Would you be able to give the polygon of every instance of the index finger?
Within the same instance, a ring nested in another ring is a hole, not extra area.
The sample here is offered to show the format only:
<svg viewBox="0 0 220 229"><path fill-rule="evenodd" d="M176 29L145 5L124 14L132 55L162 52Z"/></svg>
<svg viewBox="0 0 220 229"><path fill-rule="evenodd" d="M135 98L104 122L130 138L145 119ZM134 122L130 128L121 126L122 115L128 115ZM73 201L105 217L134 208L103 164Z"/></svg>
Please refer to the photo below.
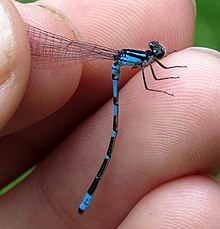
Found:
<svg viewBox="0 0 220 229"><path fill-rule="evenodd" d="M77 0L73 2L69 0L62 1L62 3L58 0L50 0L48 1L40 1L40 3L46 3L56 7L66 14L78 29L84 40L89 41L119 49L124 48L129 48L146 49L149 41L158 39L162 43L170 50L178 50L192 45L193 41L195 21L195 1L189 0L188 1L182 0L178 1L174 0L166 1L161 1L151 0L145 1L139 0L135 1L129 0L125 1L119 0L110 1L106 0L94 0L91 5L85 0Z"/></svg>
<svg viewBox="0 0 220 229"><path fill-rule="evenodd" d="M48 4L57 8L63 12L63 20L68 21L64 16L66 14L79 30L82 38L86 41L118 49L124 48L147 49L147 43L152 40L159 39L159 41L165 45L168 51L178 50L192 45L193 41L195 13L195 9L191 1L182 0L178 1L172 0L167 5L167 1L159 1L154 0L144 1L113 1L109 2L108 0L103 1L99 0L93 1L91 5L86 1L77 0L73 2L69 0L64 1L54 0L52 1L39 1L36 5L41 6L36 9L31 8L25 11L25 17L29 20L33 20L39 24L44 26L45 30L51 31L51 19L56 24L57 22L58 33L65 36L66 34L65 30L59 26L59 21L47 16L42 18L42 9L47 9L47 11L60 15L57 9L48 7ZM30 79L28 91L30 92L28 96L25 96L21 105L14 118L9 124L4 133L12 132L30 125L46 117L61 107L70 97L77 88L78 81L71 78L71 82L67 88L63 75L69 82L70 78L69 72L64 74L60 77L61 73L55 70L53 75L56 76L56 80L57 84L51 86L51 80L44 77L35 76L35 80ZM109 75L110 63L100 61L99 63L86 65L83 72L87 77L82 78L78 92L75 98L76 105L80 105L80 113L73 114L77 116L84 117L107 100L112 95L111 84L111 77L106 77ZM122 70L122 76L126 74L127 77L121 77L121 85L124 85L130 77L134 75L134 71ZM59 90L51 90L59 84ZM43 90L42 88L42 78L44 85ZM89 101L89 104L85 104L84 101ZM48 98L45 103L45 97ZM58 101L61 97L64 99Z"/></svg>

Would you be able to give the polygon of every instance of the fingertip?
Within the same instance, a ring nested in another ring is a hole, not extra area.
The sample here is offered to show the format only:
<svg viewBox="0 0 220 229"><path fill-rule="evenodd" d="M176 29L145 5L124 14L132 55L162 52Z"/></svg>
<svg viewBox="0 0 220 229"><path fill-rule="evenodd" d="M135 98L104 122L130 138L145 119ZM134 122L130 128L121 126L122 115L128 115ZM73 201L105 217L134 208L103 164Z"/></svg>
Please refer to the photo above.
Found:
<svg viewBox="0 0 220 229"><path fill-rule="evenodd" d="M139 202L129 214L119 228L163 228L166 224L165 228L219 228L220 226L218 214L218 210L220 206L220 202L218 197L220 192L220 186L218 182L209 177L195 175L181 178L162 185L154 190L143 198Z"/></svg>
<svg viewBox="0 0 220 229"><path fill-rule="evenodd" d="M186 50L195 51L199 53L200 52L208 54L216 57L220 58L220 52L216 50L204 47L191 47Z"/></svg>
<svg viewBox="0 0 220 229"><path fill-rule="evenodd" d="M42 68L39 64L38 68L31 69L29 82L28 83L28 87L19 108L13 118L4 130L4 135L14 132L29 126L47 117L58 110L60 108L69 100L76 90L79 84L82 72L82 65L75 65L71 64L64 67L63 66L57 67L50 67ZM68 19L57 10L50 6L35 4L23 4L15 3L24 21L28 24L42 32L43 31L53 34L57 34L65 38L78 41L79 35L76 28L72 26ZM30 36L34 35L28 30L29 36ZM29 38L30 45L33 41ZM36 42L36 35L35 37L33 42Z"/></svg>
<svg viewBox="0 0 220 229"><path fill-rule="evenodd" d="M28 41L26 33L22 21L13 4L9 1L0 1L0 17L1 23L0 30L1 38L0 61L0 102L1 110L5 112L0 112L0 130L4 127L16 110L24 94L26 88L30 66L30 54L28 46Z"/></svg>

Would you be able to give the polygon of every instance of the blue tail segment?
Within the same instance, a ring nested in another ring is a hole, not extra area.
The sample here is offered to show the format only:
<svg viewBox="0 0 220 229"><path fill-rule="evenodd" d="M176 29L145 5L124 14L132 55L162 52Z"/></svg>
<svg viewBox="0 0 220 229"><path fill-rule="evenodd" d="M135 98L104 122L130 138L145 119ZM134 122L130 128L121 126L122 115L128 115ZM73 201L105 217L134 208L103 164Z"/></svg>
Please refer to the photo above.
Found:
<svg viewBox="0 0 220 229"><path fill-rule="evenodd" d="M25 23L26 28L29 39L31 54L32 68L53 68L66 67L79 64L98 59L115 61L112 65L113 104L113 123L112 132L108 148L105 157L97 174L79 206L78 211L81 214L88 209L90 205L97 187L103 176L111 158L118 132L119 99L119 93L118 84L120 76L120 68L124 66L130 66L133 68L141 68L143 79L145 89L149 91L160 92L170 95L174 95L171 93L156 89L152 89L148 87L145 75L144 68L145 66L149 65L152 75L155 80L176 79L180 77L173 77L157 78L153 68L152 62L156 62L161 67L165 69L178 68L184 68L187 66L181 66L177 65L168 67L164 65L159 61L166 55L166 49L156 41L151 41L149 44L149 49L144 51L140 50L126 49L116 50L100 45L79 41L75 41L54 33L49 32Z"/></svg>
<svg viewBox="0 0 220 229"><path fill-rule="evenodd" d="M82 201L77 211L81 214L88 209L91 203L93 196L94 193L98 185L101 180L105 170L111 158L111 157L114 147L118 131L118 119L119 107L118 100L119 102L118 89L118 83L119 79L120 67L117 62L112 65L112 74L113 94L113 127L108 149L103 162L93 182L89 188Z"/></svg>
<svg viewBox="0 0 220 229"><path fill-rule="evenodd" d="M170 95L174 95L165 91L154 89L148 88L146 80L144 70L144 65L150 65L151 71L153 76L155 80L166 79L172 78L173 79L179 78L177 77L156 78L151 62L151 61L155 60L160 66L167 69L167 68L186 67L184 66L175 66L167 67L161 64L158 60L162 58L165 54L165 49L157 42L151 42L149 45L151 50L144 51L124 49L119 51L118 54L114 55L115 62L112 65L112 74L113 96L113 126L112 133L109 144L107 152L102 164L93 182L89 188L78 210L79 213L81 214L89 208L92 199L98 185L101 180L111 158L113 151L118 132L118 125L119 103L119 93L118 84L120 76L120 67L125 66L139 67L142 69L142 73L145 89L150 91L161 92Z"/></svg>
<svg viewBox="0 0 220 229"><path fill-rule="evenodd" d="M78 213L81 214L89 208L91 201L93 196L92 196L87 192L84 197L78 209Z"/></svg>

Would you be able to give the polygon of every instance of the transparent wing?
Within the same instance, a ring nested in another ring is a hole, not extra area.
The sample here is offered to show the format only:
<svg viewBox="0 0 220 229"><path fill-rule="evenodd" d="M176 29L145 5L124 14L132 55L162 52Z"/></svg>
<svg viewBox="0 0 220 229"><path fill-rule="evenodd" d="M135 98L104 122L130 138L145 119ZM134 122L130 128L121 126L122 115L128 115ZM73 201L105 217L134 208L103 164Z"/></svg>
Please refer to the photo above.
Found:
<svg viewBox="0 0 220 229"><path fill-rule="evenodd" d="M113 55L117 54L117 50L112 49L99 45L84 42L74 41L70 39L64 37L38 28L28 24L25 24L26 28L29 38L32 60L32 68L56 68L79 64L97 59L102 59L113 60Z"/></svg>

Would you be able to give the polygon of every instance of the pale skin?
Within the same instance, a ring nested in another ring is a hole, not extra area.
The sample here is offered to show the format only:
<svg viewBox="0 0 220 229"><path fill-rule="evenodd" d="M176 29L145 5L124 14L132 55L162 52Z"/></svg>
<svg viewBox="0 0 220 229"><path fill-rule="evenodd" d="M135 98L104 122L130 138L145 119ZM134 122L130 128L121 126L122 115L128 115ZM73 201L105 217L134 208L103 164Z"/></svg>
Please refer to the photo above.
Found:
<svg viewBox="0 0 220 229"><path fill-rule="evenodd" d="M4 0L0 2L0 19L5 28L1 30L0 73L0 126L1 130L0 147L0 183L2 187L38 162L38 167L28 179L12 191L0 199L0 228L42 229L93 228L220 228L220 184L214 177L219 171L220 157L220 102L220 73L219 53L206 49L197 48L185 49L193 45L195 10L191 1L182 0L178 1L145 1L89 1L84 0L72 1L40 1L38 5L13 5L10 1ZM28 23L76 40L72 25L77 28L84 40L118 49L125 48L148 49L147 43L156 38L170 50L183 50L172 54L161 61L165 66L178 65L187 65L188 69L179 69L165 70L153 64L157 77L180 76L180 78L156 82L151 78L149 66L145 70L148 86L175 93L174 97L159 93L145 91L143 84L140 69L124 69L121 74L119 133L112 159L107 171L97 191L91 207L82 217L77 212L78 205L103 160L111 132L112 111L111 62L102 62L90 63L83 66L76 66L60 69L31 70L29 75L30 63L29 45L21 17ZM15 45L6 43L11 41L10 25L12 25Z"/></svg>

